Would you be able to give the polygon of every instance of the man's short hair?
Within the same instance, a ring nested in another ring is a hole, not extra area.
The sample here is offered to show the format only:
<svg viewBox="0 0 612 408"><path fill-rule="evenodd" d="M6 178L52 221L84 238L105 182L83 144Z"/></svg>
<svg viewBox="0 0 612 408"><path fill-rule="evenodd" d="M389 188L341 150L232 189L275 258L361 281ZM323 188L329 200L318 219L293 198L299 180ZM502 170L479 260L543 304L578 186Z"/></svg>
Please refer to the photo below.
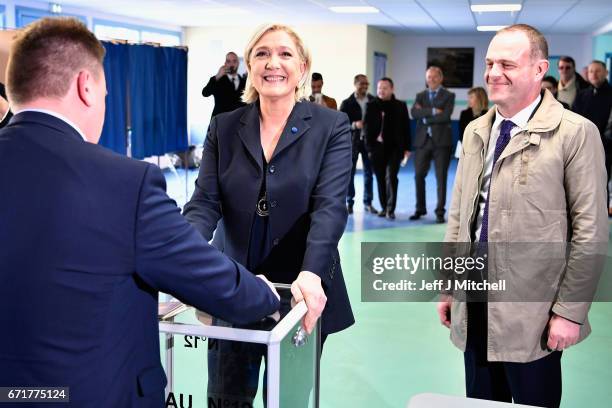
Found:
<svg viewBox="0 0 612 408"><path fill-rule="evenodd" d="M570 56L564 56L566 55L559 57L559 62L563 61L564 62L571 64L573 69L575 69L575 60Z"/></svg>
<svg viewBox="0 0 612 408"><path fill-rule="evenodd" d="M72 82L73 77L82 69L89 69L97 80L102 71L102 64L105 53L105 49L91 31L81 22L73 18L44 18L28 25L17 35L11 47L7 71L7 90L11 103L25 103L40 97L51 98L60 98L66 95Z"/></svg>
<svg viewBox="0 0 612 408"><path fill-rule="evenodd" d="M522 32L527 35L530 45L530 56L532 61L539 59L548 59L548 45L546 40L542 33L532 26L525 24L516 24L504 28L498 31L495 36L508 32L513 32L517 31Z"/></svg>
<svg viewBox="0 0 612 408"><path fill-rule="evenodd" d="M354 80L354 84L358 83L362 78L368 79L367 78L367 76L363 74L357 74L356 76L355 74Z"/></svg>
<svg viewBox="0 0 612 408"><path fill-rule="evenodd" d="M554 88L557 88L558 86L558 82L556 78L552 76L545 76L542 80L542 82L548 82L552 84Z"/></svg>
<svg viewBox="0 0 612 408"><path fill-rule="evenodd" d="M597 64L601 65L604 70L607 70L606 64L603 61L599 60L592 60L590 64Z"/></svg>
<svg viewBox="0 0 612 408"><path fill-rule="evenodd" d="M431 66L428 66L427 70L431 70L436 71L443 79L443 73L442 69L438 66L434 65L429 65Z"/></svg>
<svg viewBox="0 0 612 408"><path fill-rule="evenodd" d="M386 81L392 86L390 87L394 87L394 84L392 79L388 77L384 77L380 79L379 82L382 81Z"/></svg>
<svg viewBox="0 0 612 408"><path fill-rule="evenodd" d="M311 81L323 81L323 78L321 74L317 72L313 72L312 74Z"/></svg>

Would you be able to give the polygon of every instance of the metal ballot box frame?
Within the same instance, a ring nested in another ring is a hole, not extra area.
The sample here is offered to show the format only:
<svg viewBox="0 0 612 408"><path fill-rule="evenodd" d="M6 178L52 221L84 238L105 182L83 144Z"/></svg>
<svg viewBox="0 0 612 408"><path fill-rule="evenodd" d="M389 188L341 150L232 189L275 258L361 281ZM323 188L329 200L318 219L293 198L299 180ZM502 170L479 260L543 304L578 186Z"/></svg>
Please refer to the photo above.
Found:
<svg viewBox="0 0 612 408"><path fill-rule="evenodd" d="M306 303L302 301L294 305L284 316L280 316L280 320L261 330L218 326L214 324L214 318L193 308L184 305L164 317L160 316L159 326L162 342L162 358L165 363L165 369L168 382L166 389L166 398L176 390L176 373L182 369L177 364L175 353L179 342L175 342L175 335L192 336L206 339L210 348L211 340L226 340L244 343L262 344L267 347L267 358L266 373L267 387L266 404L267 408L292 407L319 408L319 363L321 351L320 338L320 319L312 333L308 336L301 326L301 321L307 311ZM203 380L200 389L195 391L204 393L207 403L194 403L192 408L218 406L209 400L206 394L206 384ZM274 284L283 300L291 299L290 285ZM202 365L202 380L207 378L206 365ZM303 402L303 396L310 394L309 400ZM249 403L238 407L251 407Z"/></svg>

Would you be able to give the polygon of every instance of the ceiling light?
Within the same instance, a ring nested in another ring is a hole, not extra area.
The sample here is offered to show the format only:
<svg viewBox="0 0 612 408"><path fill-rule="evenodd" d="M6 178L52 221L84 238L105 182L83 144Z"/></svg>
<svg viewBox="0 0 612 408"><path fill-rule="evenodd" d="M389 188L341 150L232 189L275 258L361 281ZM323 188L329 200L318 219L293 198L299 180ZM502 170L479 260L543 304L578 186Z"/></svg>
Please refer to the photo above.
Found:
<svg viewBox="0 0 612 408"><path fill-rule="evenodd" d="M476 5L471 5L471 11L474 12L513 12L520 11L523 5L520 4L480 4Z"/></svg>
<svg viewBox="0 0 612 408"><path fill-rule="evenodd" d="M498 31L508 26L506 25L501 25L497 26L477 26L477 31L483 31L481 32L490 31Z"/></svg>
<svg viewBox="0 0 612 408"><path fill-rule="evenodd" d="M333 6L328 9L336 13L360 13L358 14L367 13L379 13L379 10L377 8L369 6Z"/></svg>

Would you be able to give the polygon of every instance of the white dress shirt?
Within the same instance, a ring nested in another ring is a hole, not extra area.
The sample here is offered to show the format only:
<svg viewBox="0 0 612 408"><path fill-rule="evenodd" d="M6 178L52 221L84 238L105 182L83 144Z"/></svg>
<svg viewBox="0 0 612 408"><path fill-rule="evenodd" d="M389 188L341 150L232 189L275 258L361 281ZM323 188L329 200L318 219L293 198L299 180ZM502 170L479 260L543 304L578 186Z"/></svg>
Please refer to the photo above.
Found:
<svg viewBox="0 0 612 408"><path fill-rule="evenodd" d="M496 143L500 135L501 122L504 120L510 120L515 124L510 133L511 139L520 132L526 129L527 123L536 108L541 100L541 95L537 95L539 96L529 105L510 118L504 118L496 108L496 113L495 120L492 126L484 166L484 172L481 185L478 207L479 209L476 221L476 229L474 242L478 242L480 238L481 227L484 210L489 190L490 180L493 167L493 162Z"/></svg>

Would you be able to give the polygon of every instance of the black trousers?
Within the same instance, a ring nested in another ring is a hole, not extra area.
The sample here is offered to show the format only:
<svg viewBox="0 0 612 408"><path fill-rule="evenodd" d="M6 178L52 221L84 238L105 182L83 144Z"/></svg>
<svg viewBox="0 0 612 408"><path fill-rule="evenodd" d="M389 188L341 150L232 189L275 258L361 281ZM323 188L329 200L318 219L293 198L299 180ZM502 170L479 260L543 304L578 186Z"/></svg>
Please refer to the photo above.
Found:
<svg viewBox="0 0 612 408"><path fill-rule="evenodd" d="M416 149L415 156L415 176L416 198L416 213L426 214L426 190L425 179L429 171L432 159L434 162L437 185L437 205L435 211L436 215L441 216L445 215L446 191L448 170L452 152L451 147L438 147L434 146L432 139L428 137L425 143L422 147Z"/></svg>
<svg viewBox="0 0 612 408"><path fill-rule="evenodd" d="M382 210L392 214L395 211L397 198L398 184L398 175L403 153L399 148L391 146L386 146L382 143L376 141L372 155L372 164L376 178L379 198Z"/></svg>
<svg viewBox="0 0 612 408"><path fill-rule="evenodd" d="M487 347L486 327L487 322L486 309L487 302L468 303L468 338L466 350L464 354L466 397L505 402L510 402L541 407L558 408L560 404L562 391L561 368L561 358L562 352L556 351L545 357L528 363L502 362L488 362L486 353Z"/></svg>

